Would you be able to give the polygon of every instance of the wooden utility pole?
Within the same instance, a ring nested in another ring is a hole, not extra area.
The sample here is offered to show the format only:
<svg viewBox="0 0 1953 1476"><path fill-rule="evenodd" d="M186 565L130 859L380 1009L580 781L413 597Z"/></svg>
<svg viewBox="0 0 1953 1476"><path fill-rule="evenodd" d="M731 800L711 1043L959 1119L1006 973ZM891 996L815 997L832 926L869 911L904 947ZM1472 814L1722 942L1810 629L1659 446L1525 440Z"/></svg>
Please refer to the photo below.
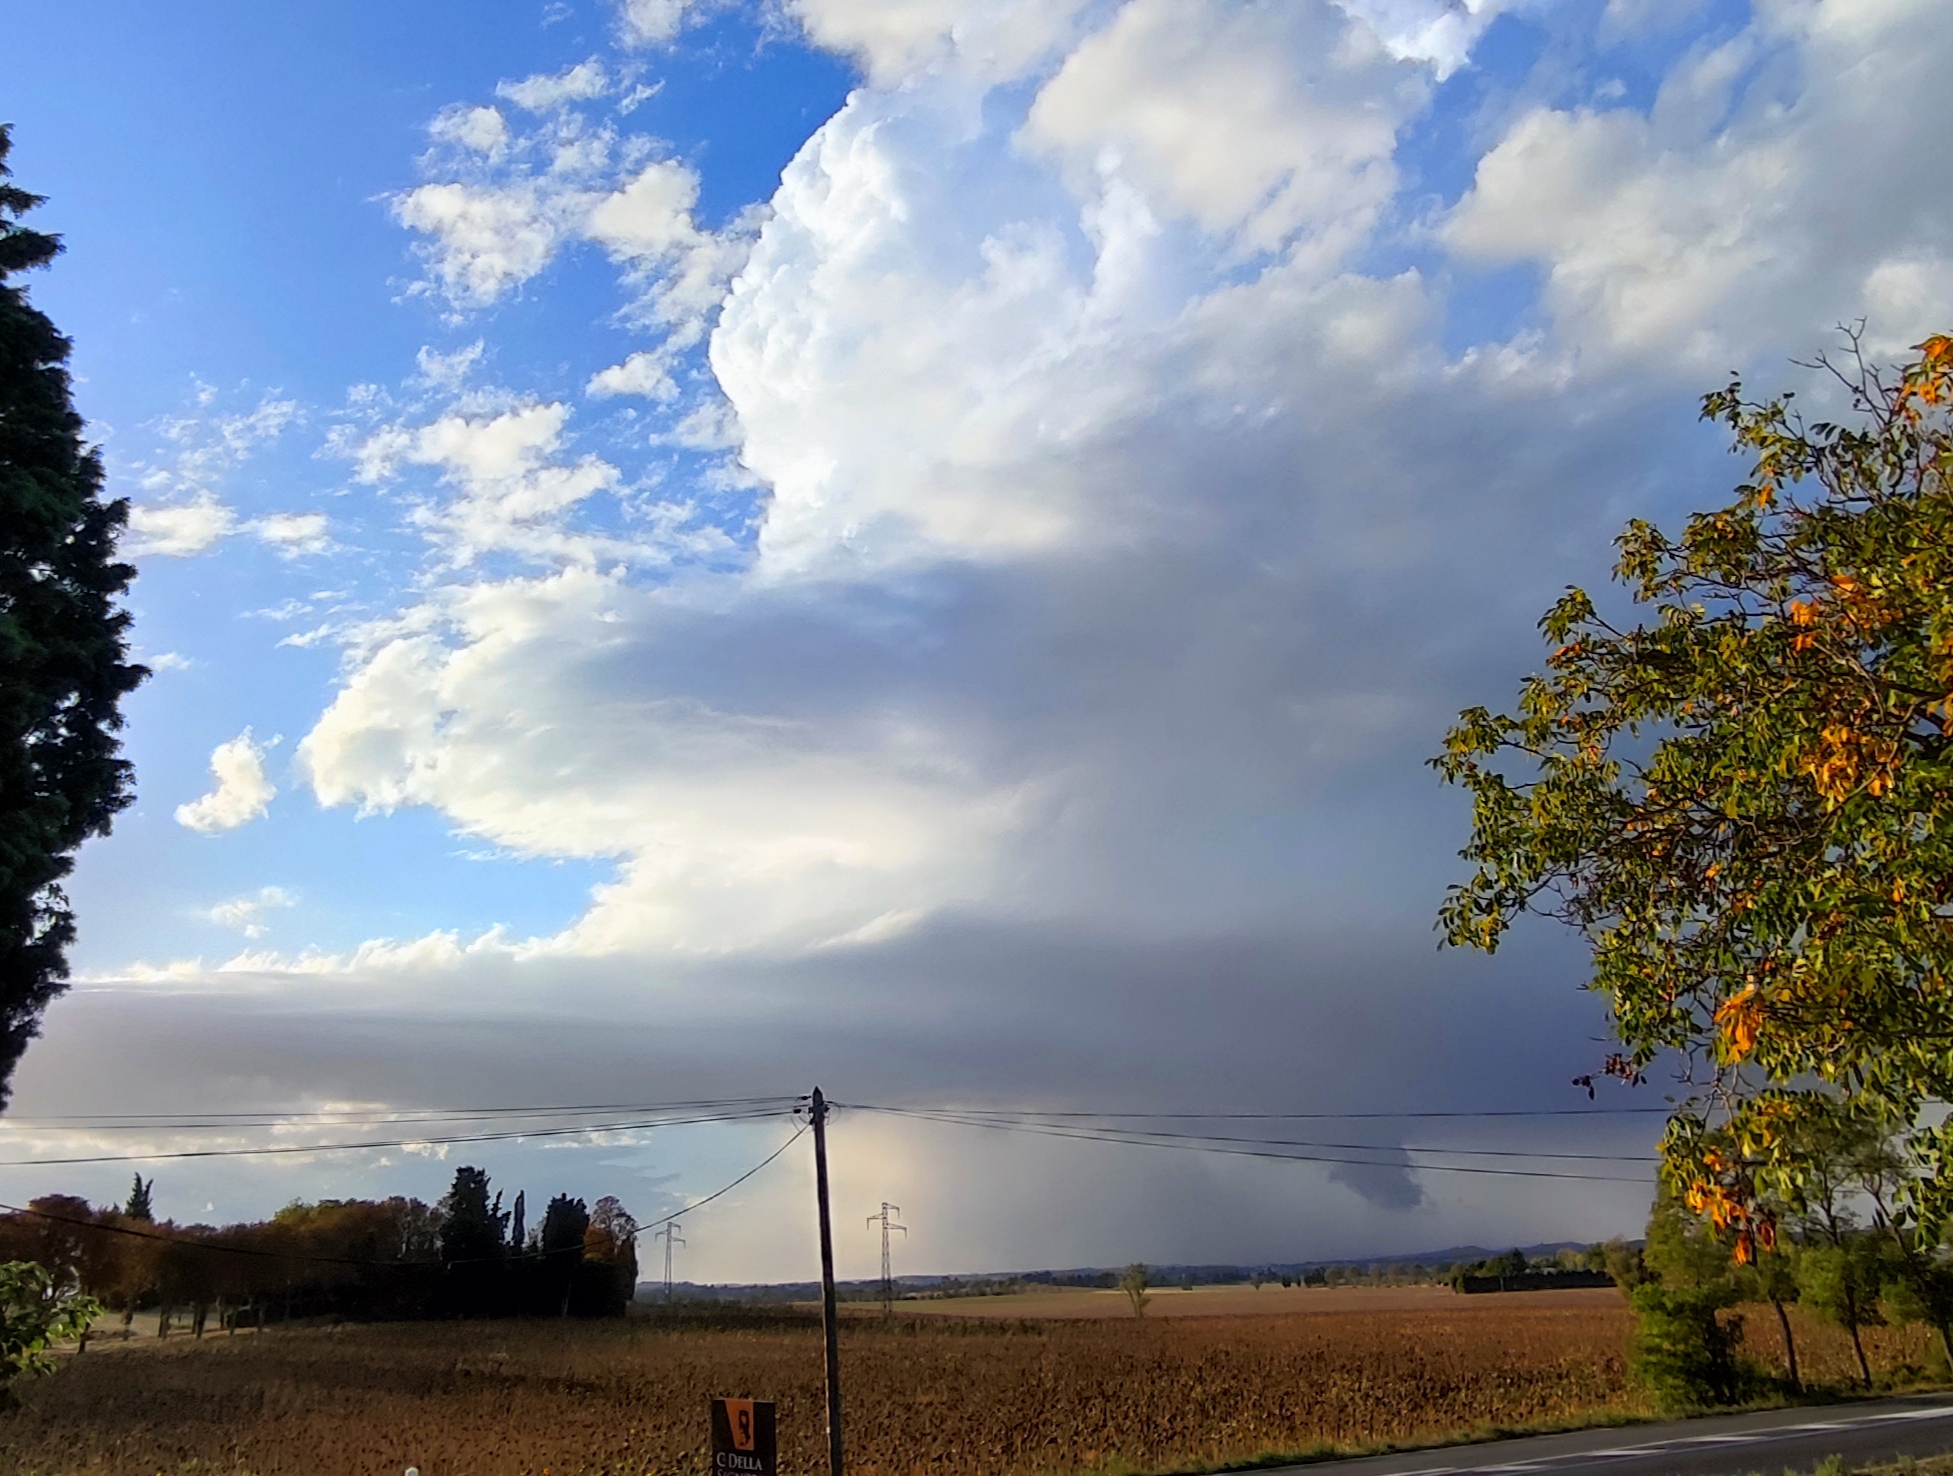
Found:
<svg viewBox="0 0 1953 1476"><path fill-rule="evenodd" d="M844 1476L841 1389L839 1375L837 1315L825 1131L828 1105L818 1086L811 1094L810 1113L814 1136L822 1281L822 1311L824 1339L830 1476Z"/></svg>

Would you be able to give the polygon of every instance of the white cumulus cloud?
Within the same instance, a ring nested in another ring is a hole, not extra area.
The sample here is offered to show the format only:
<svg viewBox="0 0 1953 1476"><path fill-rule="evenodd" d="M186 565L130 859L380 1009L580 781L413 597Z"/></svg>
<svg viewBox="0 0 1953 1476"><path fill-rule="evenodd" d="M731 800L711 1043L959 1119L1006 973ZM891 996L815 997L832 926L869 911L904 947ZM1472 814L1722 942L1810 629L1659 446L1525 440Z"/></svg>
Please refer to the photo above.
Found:
<svg viewBox="0 0 1953 1476"><path fill-rule="evenodd" d="M202 553L236 529L239 521L235 509L206 494L184 503L138 504L131 506L128 524L131 540L125 551L135 557L158 555L185 557Z"/></svg>
<svg viewBox="0 0 1953 1476"><path fill-rule="evenodd" d="M593 58L554 74L539 74L517 81L505 81L497 85L497 95L515 103L526 110L537 113L548 112L570 103L586 101L605 95L611 86L602 62Z"/></svg>
<svg viewBox="0 0 1953 1476"><path fill-rule="evenodd" d="M265 394L250 410L222 414L212 409L220 397L214 388L200 384L193 410L165 418L154 425L167 452L157 462L139 463L135 470L138 485L156 500L135 502L130 509L128 554L136 557L153 556L186 557L203 553L244 526L236 510L219 496L220 485L263 447L275 441L303 418L297 401Z"/></svg>
<svg viewBox="0 0 1953 1476"><path fill-rule="evenodd" d="M1393 57L1428 63L1437 79L1443 80L1465 64L1476 41L1504 7L1499 0L1338 0L1348 13L1366 22Z"/></svg>
<svg viewBox="0 0 1953 1476"><path fill-rule="evenodd" d="M428 258L441 289L457 304L483 306L538 275L549 264L567 228L552 200L531 184L489 188L460 182L422 184L395 202L395 215L404 226L433 238Z"/></svg>
<svg viewBox="0 0 1953 1476"><path fill-rule="evenodd" d="M947 728L897 711L839 724L816 720L791 699L756 708L696 693L662 699L640 682L611 687L607 668L670 660L669 642L691 645L698 658L724 646L710 613L585 570L545 578L474 589L457 597L441 630L391 640L362 664L300 747L300 759L321 802L381 811L413 803L441 808L468 832L531 854L619 857L625 873L561 947L587 953L653 945L708 952L767 941L803 946L949 895L980 895L992 839L1027 799L1015 784L986 777ZM791 600L764 619L784 636L797 608Z"/></svg>
<svg viewBox="0 0 1953 1476"><path fill-rule="evenodd" d="M622 138L610 122L593 123L581 107L609 88L601 66L594 61L555 75L502 84L502 94L544 115L528 133L509 135L499 113L492 128L474 112L445 111L431 127L437 146L421 163L435 178L392 199L394 218L421 237L417 250L429 274L414 290L439 294L460 313L488 306L536 279L565 251L585 242L597 246L621 267L621 282L631 299L625 315L638 326L660 329L681 348L698 341L748 251L756 218L749 211L715 232L697 221L700 178L690 165L656 155L663 147L641 137Z"/></svg>
<svg viewBox="0 0 1953 1476"><path fill-rule="evenodd" d="M329 531L329 519L324 513L276 513L254 520L250 528L261 541L288 556L322 553L332 547Z"/></svg>
<svg viewBox="0 0 1953 1476"><path fill-rule="evenodd" d="M436 468L457 494L443 502L425 504L415 516L459 566L493 551L510 551L542 558L589 558L616 545L610 541L581 539L564 527L563 516L593 495L615 489L622 480L616 466L592 454L565 461L560 455L570 408L560 403L523 405L497 414L473 417L452 413L415 428L390 427L376 434L357 450L362 476L375 482L391 477L402 464Z"/></svg>
<svg viewBox="0 0 1953 1476"><path fill-rule="evenodd" d="M1304 228L1342 227L1338 235L1351 244L1367 238L1374 213L1395 191L1395 134L1424 101L1424 89L1405 77L1336 10L1313 4L1237 5L1221 0L1129 0L1109 26L1082 42L1038 96L1025 128L1029 140L1064 153L1078 188L1092 192L1107 178L1130 178L1161 213L1190 215L1206 232L1261 250L1276 249Z"/></svg>
<svg viewBox="0 0 1953 1476"><path fill-rule="evenodd" d="M640 351L630 355L623 361L599 371L587 382L586 391L590 396L600 398L630 395L667 403L677 398L678 388L671 375L668 353Z"/></svg>
<svg viewBox="0 0 1953 1476"><path fill-rule="evenodd" d="M263 936L270 930L266 918L270 913L294 906L297 899L289 890L276 886L265 886L254 892L231 898L203 911L200 916L219 925L242 933L245 937L255 939Z"/></svg>
<svg viewBox="0 0 1953 1476"><path fill-rule="evenodd" d="M616 0L619 40L630 49L668 45L676 39L682 30L702 13L718 8L718 0Z"/></svg>
<svg viewBox="0 0 1953 1476"><path fill-rule="evenodd" d="M815 44L858 58L876 83L894 85L907 76L928 70L963 71L993 84L1017 78L1062 47L1089 6L1089 0L788 0L787 8Z"/></svg>
<svg viewBox="0 0 1953 1476"><path fill-rule="evenodd" d="M673 329L676 342L687 345L702 334L708 317L723 299L729 279L745 262L749 243L739 226L721 233L701 230L694 219L700 181L693 170L673 160L653 162L593 205L583 226L589 237L607 248L613 258L625 263L644 292L643 313Z"/></svg>
<svg viewBox="0 0 1953 1476"><path fill-rule="evenodd" d="M1762 7L1737 36L1698 45L1669 73L1648 113L1622 107L1535 108L1520 115L1478 163L1474 185L1444 225L1444 239L1462 257L1485 264L1534 263L1543 274L1543 305L1561 336L1595 353L1669 365L1695 377L1719 372L1764 350L1797 355L1838 323L1863 315L1880 347L1913 340L1914 324L1953 318L1944 244L1953 228L1953 154L1917 145L1914 122L1943 92L1943 69L1953 52L1953 10L1933 0L1811 0L1804 4Z"/></svg>
<svg viewBox="0 0 1953 1476"><path fill-rule="evenodd" d="M264 761L269 748L279 740L263 745L255 742L249 727L235 738L217 746L211 756L210 767L214 782L211 790L199 798L176 807L175 820L187 828L205 833L233 830L266 814L277 789L265 772Z"/></svg>
<svg viewBox="0 0 1953 1476"><path fill-rule="evenodd" d="M506 122L499 110L490 106L457 106L443 110L429 126L430 134L438 141L454 144L492 159L501 157L511 137Z"/></svg>

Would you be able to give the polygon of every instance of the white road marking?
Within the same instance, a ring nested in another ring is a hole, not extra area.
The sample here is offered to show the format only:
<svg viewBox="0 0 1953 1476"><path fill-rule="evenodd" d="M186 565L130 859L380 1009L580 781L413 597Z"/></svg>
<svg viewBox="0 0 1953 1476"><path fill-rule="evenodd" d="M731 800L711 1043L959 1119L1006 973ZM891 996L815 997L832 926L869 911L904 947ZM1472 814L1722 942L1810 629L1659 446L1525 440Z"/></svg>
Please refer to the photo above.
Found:
<svg viewBox="0 0 1953 1476"><path fill-rule="evenodd" d="M1401 1476L1517 1476L1598 1461L1651 1456L1692 1448L1764 1444L1867 1428L1893 1422L1953 1419L1953 1403L1793 1425L1775 1426L1749 1432L1676 1437L1640 1445L1540 1456L1527 1460L1480 1466L1406 1467Z"/></svg>

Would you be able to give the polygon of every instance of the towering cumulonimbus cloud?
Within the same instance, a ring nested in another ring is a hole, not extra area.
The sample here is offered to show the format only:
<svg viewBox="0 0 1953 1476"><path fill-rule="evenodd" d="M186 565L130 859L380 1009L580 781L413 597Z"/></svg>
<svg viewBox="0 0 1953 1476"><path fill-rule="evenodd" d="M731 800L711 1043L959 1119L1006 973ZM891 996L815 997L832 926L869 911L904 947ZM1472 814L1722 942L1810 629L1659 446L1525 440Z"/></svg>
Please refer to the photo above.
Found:
<svg viewBox="0 0 1953 1476"><path fill-rule="evenodd" d="M1347 916L1426 917L1447 864L1420 763L1455 706L1510 682L1522 621L1568 575L1593 576L1620 511L1643 495L1647 426L1687 400L1712 352L1741 361L1815 342L1826 320L1879 300L1919 323L1935 295L1932 163L1909 159L1853 178L1853 218L1907 223L1896 235L1837 225L1805 190L1865 107L1903 113L1928 73L1893 51L1919 7L1828 3L1760 12L1738 36L1686 54L1649 108L1523 105L1487 140L1455 204L1429 203L1412 146L1493 7L1408 4L857 5L808 0L796 10L812 39L862 57L869 81L808 139L763 211L721 238L696 221L697 176L566 110L597 92L597 67L502 89L548 115L528 143L470 124L473 146L534 157L472 187L536 198L616 259L658 345L591 378L592 394L638 393L694 426L715 413L716 444L758 495L751 537L716 546L679 498L635 528L577 522L624 487L614 463L571 448L572 407L531 401L379 431L361 452L371 477L433 465L451 490L415 514L460 568L492 549L525 561L522 573L437 584L406 618L375 628L300 755L320 799L378 809L416 803L517 852L614 859L586 914L531 954L808 949L889 937L945 912L1162 932L1281 933ZM1542 272L1531 328L1461 347L1450 341L1467 271L1519 261ZM477 251L433 222L435 280L467 295ZM670 377L709 326L706 390Z"/></svg>
<svg viewBox="0 0 1953 1476"><path fill-rule="evenodd" d="M1771 390L1859 315L1879 353L1953 324L1953 155L1918 143L1953 55L1953 10L1932 0L1771 0L1737 22L1620 0L1593 14L1437 0L790 1L804 40L855 59L862 81L797 151L768 199L707 219L701 161L631 133L623 87L710 8L629 2L616 51L439 113L425 181L392 201L419 243L423 297L493 340L496 307L541 297L576 253L611 270L629 353L498 386L480 344L442 356L335 443L360 495L396 499L423 560L378 611L335 631L345 658L296 757L317 801L376 817L414 807L509 854L607 865L580 913L529 937L507 928L248 957L171 979L337 982L341 1000L423 1022L465 999L474 1049L502 1075L545 1020L560 1058L611 1081L639 1069L697 1088L733 1069L917 1095L1226 1103L1501 1106L1559 1097L1604 1030L1573 949L1535 935L1492 962L1434 953L1430 925L1467 822L1422 764L1460 706L1504 700L1539 657L1533 621L1567 581L1604 585L1612 535L1630 514L1670 519L1719 499L1738 469L1694 419L1695 397L1737 367ZM1059 1215L1049 1259L1088 1258L1109 1207L1218 1202L1270 1244L1301 1216L1322 1233L1444 1245L1562 1212L1596 1237L1632 1228L1640 1186L1595 1190L1424 1173L1411 1134L1380 1135L1370 1159L1275 1184L1240 1166L1122 1167L978 1146L933 1159L912 1124L859 1128L857 1174L910 1173L999 1265L1031 1260L1004 1219L1016 1200L1088 1175L1097 1208ZM1516 70L1474 46L1546 15L1555 65ZM1155 1258L1198 1254L1201 1215L1167 1210Z"/></svg>

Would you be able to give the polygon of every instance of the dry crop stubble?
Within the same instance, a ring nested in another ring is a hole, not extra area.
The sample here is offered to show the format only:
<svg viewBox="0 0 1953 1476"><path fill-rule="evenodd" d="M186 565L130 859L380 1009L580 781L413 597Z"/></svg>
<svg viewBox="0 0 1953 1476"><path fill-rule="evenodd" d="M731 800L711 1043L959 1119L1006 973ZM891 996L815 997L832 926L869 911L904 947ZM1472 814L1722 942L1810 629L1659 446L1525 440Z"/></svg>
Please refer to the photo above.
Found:
<svg viewBox="0 0 1953 1476"><path fill-rule="evenodd" d="M784 1471L806 1476L825 1469L818 1328L794 1314L704 1315L614 1323L411 1324L314 1329L95 1350L25 1393L21 1410L0 1418L0 1469L24 1473L204 1471L273 1476L367 1476L417 1465L424 1476L705 1472L706 1398L719 1393L778 1400ZM1425 1441L1456 1431L1640 1412L1621 1354L1628 1316L1617 1298L1546 1307L1515 1297L1458 1299L1450 1308L1162 1320L1005 1322L941 1318L851 1319L843 1343L850 1470L858 1476L927 1472L1027 1476L1097 1467L1154 1469L1332 1444ZM1829 1358L1829 1329L1812 1339L1813 1357Z"/></svg>

